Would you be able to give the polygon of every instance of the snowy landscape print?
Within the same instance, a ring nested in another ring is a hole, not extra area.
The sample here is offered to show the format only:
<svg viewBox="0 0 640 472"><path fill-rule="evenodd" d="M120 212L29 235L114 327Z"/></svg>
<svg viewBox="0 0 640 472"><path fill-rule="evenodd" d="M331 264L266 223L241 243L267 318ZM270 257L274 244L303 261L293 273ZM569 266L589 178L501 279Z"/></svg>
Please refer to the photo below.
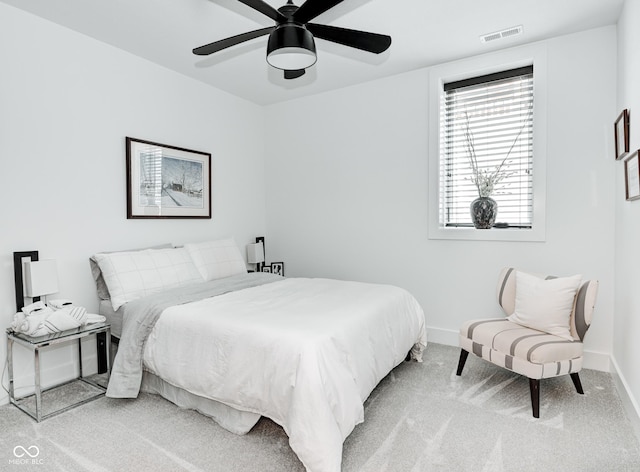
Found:
<svg viewBox="0 0 640 472"><path fill-rule="evenodd" d="M204 205L203 194L204 183L203 176L203 163L196 161L163 155L162 152L140 153L140 180L139 205L143 207L180 208L202 209Z"/></svg>

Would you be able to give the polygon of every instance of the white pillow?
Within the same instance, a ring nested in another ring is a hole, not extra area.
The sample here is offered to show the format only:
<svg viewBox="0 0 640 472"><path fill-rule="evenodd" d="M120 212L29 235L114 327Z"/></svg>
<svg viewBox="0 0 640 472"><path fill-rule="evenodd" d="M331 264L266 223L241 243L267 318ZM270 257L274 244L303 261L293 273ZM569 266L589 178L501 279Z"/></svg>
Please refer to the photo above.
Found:
<svg viewBox="0 0 640 472"><path fill-rule="evenodd" d="M570 316L573 309L575 296L582 279L581 275L546 280L530 274L517 271L516 276L515 312L506 319L521 325L571 340L573 339L570 330Z"/></svg>
<svg viewBox="0 0 640 472"><path fill-rule="evenodd" d="M96 254L94 257L100 268L111 298L112 308L116 310L126 303L139 298L168 289L196 282L204 282L185 248L168 248L166 249L151 249L139 251Z"/></svg>
<svg viewBox="0 0 640 472"><path fill-rule="evenodd" d="M103 275L94 255L89 259L92 275L96 284L97 294L101 300L110 300L110 295L108 289L104 281ZM107 253L120 252L131 252L140 251L148 249L155 249L174 248L170 242L156 246L122 251L110 251Z"/></svg>
<svg viewBox="0 0 640 472"><path fill-rule="evenodd" d="M237 245L233 239L220 240L197 243L189 243L184 245L203 279L207 281L226 277L247 272L246 264Z"/></svg>

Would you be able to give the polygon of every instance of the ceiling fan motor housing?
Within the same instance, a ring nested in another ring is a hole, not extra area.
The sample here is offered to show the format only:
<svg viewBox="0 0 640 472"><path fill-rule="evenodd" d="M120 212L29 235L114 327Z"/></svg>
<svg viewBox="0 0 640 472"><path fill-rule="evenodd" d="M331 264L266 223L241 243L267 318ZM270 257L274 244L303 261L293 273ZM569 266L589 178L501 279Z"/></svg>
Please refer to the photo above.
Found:
<svg viewBox="0 0 640 472"><path fill-rule="evenodd" d="M267 62L274 67L283 70L296 70L305 69L312 66L316 61L316 49L313 35L304 26L294 23L285 23L280 25L270 34L267 49Z"/></svg>

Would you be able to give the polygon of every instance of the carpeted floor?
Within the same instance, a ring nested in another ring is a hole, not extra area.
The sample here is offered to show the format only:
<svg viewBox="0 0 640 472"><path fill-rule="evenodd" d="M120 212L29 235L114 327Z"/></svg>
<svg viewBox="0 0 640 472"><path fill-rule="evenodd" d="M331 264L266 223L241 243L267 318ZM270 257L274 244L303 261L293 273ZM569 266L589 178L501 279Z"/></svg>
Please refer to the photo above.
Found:
<svg viewBox="0 0 640 472"><path fill-rule="evenodd" d="M541 419L531 417L528 381L470 355L462 377L455 376L459 349L430 343L423 364L405 362L384 379L371 395L365 406L365 422L357 427L344 443L343 472L500 471L640 471L640 448L609 374L584 369L581 374L585 396L577 395L569 377L541 381ZM287 437L279 426L264 417L246 436L237 436L224 430L199 413L180 409L160 397L144 394L135 400L98 399L38 424L11 404L0 407L0 470L79 471L146 471L267 472L305 471L289 447Z"/></svg>

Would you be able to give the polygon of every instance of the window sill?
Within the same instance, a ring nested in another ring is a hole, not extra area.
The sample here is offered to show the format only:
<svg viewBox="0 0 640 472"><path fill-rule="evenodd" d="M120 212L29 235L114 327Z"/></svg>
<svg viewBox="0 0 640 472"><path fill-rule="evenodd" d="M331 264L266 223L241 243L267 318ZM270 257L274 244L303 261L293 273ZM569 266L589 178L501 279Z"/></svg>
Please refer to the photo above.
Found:
<svg viewBox="0 0 640 472"><path fill-rule="evenodd" d="M525 242L541 242L545 241L545 237L544 230L507 228L478 229L472 228L437 227L429 229L429 239L439 240L460 240L483 241L502 241Z"/></svg>

